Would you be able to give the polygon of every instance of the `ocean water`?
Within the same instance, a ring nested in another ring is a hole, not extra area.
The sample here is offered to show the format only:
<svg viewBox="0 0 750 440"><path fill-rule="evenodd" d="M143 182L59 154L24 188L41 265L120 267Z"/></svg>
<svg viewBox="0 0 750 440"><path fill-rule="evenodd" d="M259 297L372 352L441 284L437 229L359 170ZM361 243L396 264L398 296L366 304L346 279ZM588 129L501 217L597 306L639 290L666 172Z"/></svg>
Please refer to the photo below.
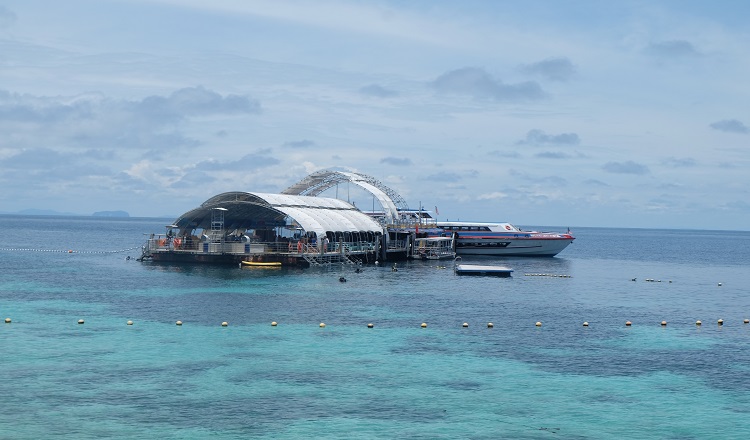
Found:
<svg viewBox="0 0 750 440"><path fill-rule="evenodd" d="M750 434L750 325L742 322L750 316L750 232L584 228L572 228L577 240L556 258L464 258L464 262L507 265L516 270L511 278L454 276L450 262L402 262L394 273L389 265L367 266L361 274L348 267L277 270L135 262L147 233L160 232L171 219L130 219L0 216L4 226L0 246L0 319L11 318L13 323L0 325L0 439L65 438L274 438L558 439L651 438L674 439L747 438Z"/></svg>

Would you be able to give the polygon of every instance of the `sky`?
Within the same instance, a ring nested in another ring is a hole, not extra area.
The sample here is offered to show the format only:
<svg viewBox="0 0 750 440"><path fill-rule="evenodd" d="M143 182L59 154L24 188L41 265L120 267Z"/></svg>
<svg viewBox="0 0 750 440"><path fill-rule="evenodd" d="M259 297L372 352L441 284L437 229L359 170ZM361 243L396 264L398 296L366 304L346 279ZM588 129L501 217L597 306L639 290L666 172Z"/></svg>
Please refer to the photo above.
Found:
<svg viewBox="0 0 750 440"><path fill-rule="evenodd" d="M176 217L223 191L280 192L316 170L349 170L368 174L399 193L414 210L422 206L442 220L508 221L521 225L750 230L750 3L743 1L519 1L161 0L0 0L0 213L39 209L87 215L97 211L122 210L139 217ZM369 208L372 199L343 184L333 194Z"/></svg>

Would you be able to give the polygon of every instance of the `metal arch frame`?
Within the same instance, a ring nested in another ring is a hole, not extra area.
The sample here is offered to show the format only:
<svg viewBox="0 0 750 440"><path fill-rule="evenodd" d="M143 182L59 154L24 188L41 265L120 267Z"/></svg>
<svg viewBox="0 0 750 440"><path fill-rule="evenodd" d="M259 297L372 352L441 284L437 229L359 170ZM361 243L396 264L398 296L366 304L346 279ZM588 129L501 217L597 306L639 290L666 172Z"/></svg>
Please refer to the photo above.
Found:
<svg viewBox="0 0 750 440"><path fill-rule="evenodd" d="M395 221L399 216L398 211L409 211L408 205L404 199L395 191L373 177L359 173L327 170L322 170L309 175L302 180L284 190L281 194L316 196L326 190L342 182L351 182L369 192L379 200L385 212L391 223Z"/></svg>

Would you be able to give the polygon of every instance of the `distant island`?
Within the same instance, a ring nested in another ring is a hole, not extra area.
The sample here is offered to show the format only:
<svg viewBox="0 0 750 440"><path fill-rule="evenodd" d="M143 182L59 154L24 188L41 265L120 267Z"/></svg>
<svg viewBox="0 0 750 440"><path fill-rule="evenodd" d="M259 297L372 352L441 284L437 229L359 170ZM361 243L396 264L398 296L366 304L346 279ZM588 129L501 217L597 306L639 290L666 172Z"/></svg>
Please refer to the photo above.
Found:
<svg viewBox="0 0 750 440"><path fill-rule="evenodd" d="M129 213L124 211L98 211L100 212L95 212L91 215L94 217L130 217Z"/></svg>

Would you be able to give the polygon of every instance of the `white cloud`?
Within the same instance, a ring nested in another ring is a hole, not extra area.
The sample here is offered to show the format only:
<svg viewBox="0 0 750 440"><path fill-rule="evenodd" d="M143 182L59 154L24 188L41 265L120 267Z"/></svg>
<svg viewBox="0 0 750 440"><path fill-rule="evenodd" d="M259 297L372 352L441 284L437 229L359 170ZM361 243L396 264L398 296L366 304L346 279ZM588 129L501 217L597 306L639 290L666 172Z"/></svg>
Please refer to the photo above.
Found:
<svg viewBox="0 0 750 440"><path fill-rule="evenodd" d="M501 192L494 192L490 193L480 194L481 195L477 196L477 200L497 200L506 198L509 196L505 193Z"/></svg>

